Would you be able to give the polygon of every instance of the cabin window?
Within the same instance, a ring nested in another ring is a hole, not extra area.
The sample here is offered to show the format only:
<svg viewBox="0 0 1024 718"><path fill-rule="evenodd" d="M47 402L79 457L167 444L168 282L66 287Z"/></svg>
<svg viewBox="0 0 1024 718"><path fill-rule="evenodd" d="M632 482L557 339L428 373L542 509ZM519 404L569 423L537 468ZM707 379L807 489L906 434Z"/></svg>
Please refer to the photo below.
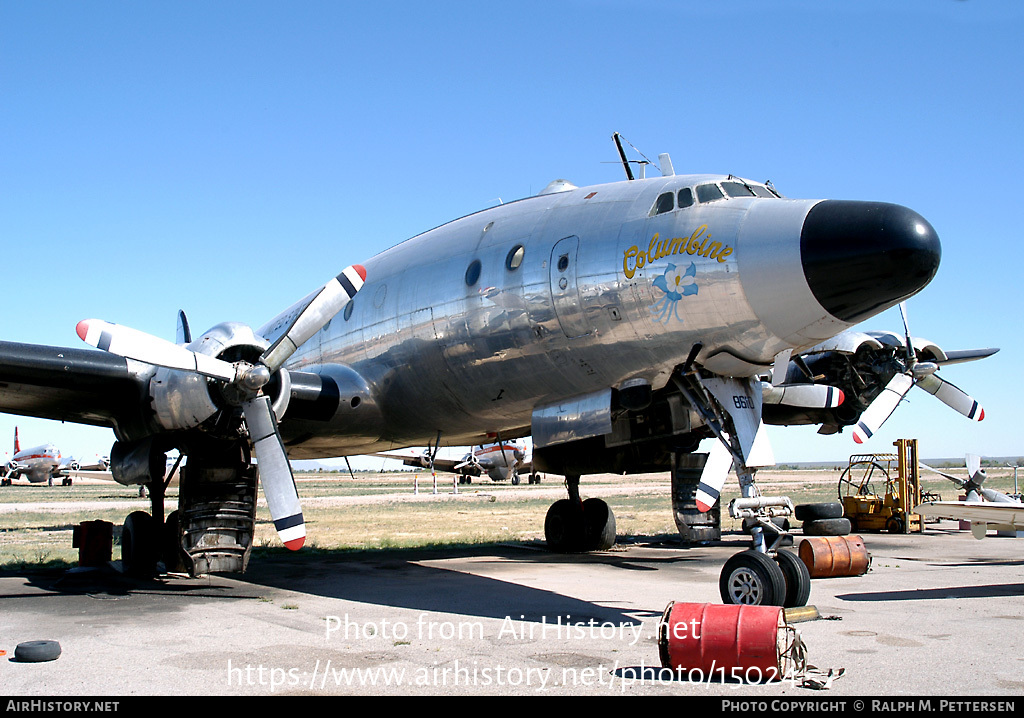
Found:
<svg viewBox="0 0 1024 718"><path fill-rule="evenodd" d="M692 188L685 188L679 191L677 199L677 205L680 209L688 207L694 203Z"/></svg>
<svg viewBox="0 0 1024 718"><path fill-rule="evenodd" d="M352 315L353 310L354 306L354 300L350 300L346 305L343 314L343 320L348 321Z"/></svg>
<svg viewBox="0 0 1024 718"><path fill-rule="evenodd" d="M744 184L739 182L724 182L722 186L729 197L737 197L735 198L755 196L755 195L751 188Z"/></svg>
<svg viewBox="0 0 1024 718"><path fill-rule="evenodd" d="M651 211L649 216L653 216L672 211L674 208L674 197L672 192L668 192L660 195Z"/></svg>
<svg viewBox="0 0 1024 718"><path fill-rule="evenodd" d="M521 265L525 255L525 248L521 245L516 245L508 254L506 258L506 267L509 271L513 271L519 268Z"/></svg>
<svg viewBox="0 0 1024 718"><path fill-rule="evenodd" d="M723 199L724 196L717 184L705 184L697 186L697 198L701 203L705 203Z"/></svg>
<svg viewBox="0 0 1024 718"><path fill-rule="evenodd" d="M479 279L481 271L481 264L480 260L474 260L467 269L465 276L466 285L471 287L475 285Z"/></svg>

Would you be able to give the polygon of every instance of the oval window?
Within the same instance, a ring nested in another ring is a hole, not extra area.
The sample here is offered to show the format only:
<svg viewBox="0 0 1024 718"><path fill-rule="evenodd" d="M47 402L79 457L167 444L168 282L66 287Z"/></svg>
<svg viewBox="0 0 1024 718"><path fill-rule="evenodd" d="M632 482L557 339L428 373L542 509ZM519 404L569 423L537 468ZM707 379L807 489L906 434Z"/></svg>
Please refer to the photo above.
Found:
<svg viewBox="0 0 1024 718"><path fill-rule="evenodd" d="M354 306L354 300L350 300L346 305L344 310L343 317L344 321L348 321L352 314Z"/></svg>
<svg viewBox="0 0 1024 718"><path fill-rule="evenodd" d="M508 253L506 260L506 267L509 271L513 271L519 268L521 265L525 255L525 248L521 245L517 245Z"/></svg>
<svg viewBox="0 0 1024 718"><path fill-rule="evenodd" d="M474 260L467 269L465 276L465 281L468 286L474 286L480 278L481 266L480 260Z"/></svg>
<svg viewBox="0 0 1024 718"><path fill-rule="evenodd" d="M564 254L559 257L557 264L558 271L563 272L569 267L569 258L567 254Z"/></svg>

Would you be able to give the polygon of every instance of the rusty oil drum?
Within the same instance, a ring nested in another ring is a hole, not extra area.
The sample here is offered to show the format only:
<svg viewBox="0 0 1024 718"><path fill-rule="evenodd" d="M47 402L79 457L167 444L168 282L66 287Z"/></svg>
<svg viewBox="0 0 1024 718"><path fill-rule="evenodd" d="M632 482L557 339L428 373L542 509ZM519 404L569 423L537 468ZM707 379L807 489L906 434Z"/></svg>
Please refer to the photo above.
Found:
<svg viewBox="0 0 1024 718"><path fill-rule="evenodd" d="M870 566L871 558L861 537L857 535L816 537L806 538L799 544L798 556L807 567L811 578L819 578L845 576L858 576L866 573Z"/></svg>
<svg viewBox="0 0 1024 718"><path fill-rule="evenodd" d="M786 646L786 623L783 609L778 606L744 605L728 605L672 602L665 608L659 628L659 649L662 665L694 680L739 679L749 682L781 680L784 676L783 656Z"/></svg>

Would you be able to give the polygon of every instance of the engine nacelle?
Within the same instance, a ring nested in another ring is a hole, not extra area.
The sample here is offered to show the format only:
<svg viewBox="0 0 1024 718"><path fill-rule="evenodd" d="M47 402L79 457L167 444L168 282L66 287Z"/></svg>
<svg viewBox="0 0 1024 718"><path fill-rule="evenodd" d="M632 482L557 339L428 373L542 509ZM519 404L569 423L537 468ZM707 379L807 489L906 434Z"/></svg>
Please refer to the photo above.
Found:
<svg viewBox="0 0 1024 718"><path fill-rule="evenodd" d="M165 452L161 451L153 437L148 437L139 441L129 442L116 441L110 452L110 466L112 477L119 483L126 486L147 484L163 479L166 468Z"/></svg>
<svg viewBox="0 0 1024 718"><path fill-rule="evenodd" d="M384 427L384 419L379 399L373 388L362 376L349 366L340 364L328 364L309 367L291 374L290 404L286 420L280 426L290 456L298 458L313 458L336 455L337 446L357 447L373 443L380 438ZM338 444L340 438L345 444Z"/></svg>
<svg viewBox="0 0 1024 718"><path fill-rule="evenodd" d="M164 429L170 431L191 429L201 425L222 410L238 403L222 383L192 372L158 367L150 381L150 395L158 424ZM265 339L256 335L249 326L241 323L228 322L217 325L187 346L192 351L231 362L244 361L255 363L270 344ZM271 396L277 417L281 417L287 409L291 386L287 371L281 369L263 391Z"/></svg>

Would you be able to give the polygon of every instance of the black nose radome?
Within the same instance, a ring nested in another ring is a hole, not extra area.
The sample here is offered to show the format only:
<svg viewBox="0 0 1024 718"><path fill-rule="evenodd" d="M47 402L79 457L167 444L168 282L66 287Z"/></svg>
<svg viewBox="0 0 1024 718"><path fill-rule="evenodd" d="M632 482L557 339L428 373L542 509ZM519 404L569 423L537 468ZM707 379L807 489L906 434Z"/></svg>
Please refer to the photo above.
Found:
<svg viewBox="0 0 1024 718"><path fill-rule="evenodd" d="M935 276L941 256L940 242L934 229L920 214L899 205L873 202L826 200L814 206L805 218L801 236L801 256L804 273L812 292L822 306L835 317L848 322L856 322L894 305L922 289Z"/></svg>

